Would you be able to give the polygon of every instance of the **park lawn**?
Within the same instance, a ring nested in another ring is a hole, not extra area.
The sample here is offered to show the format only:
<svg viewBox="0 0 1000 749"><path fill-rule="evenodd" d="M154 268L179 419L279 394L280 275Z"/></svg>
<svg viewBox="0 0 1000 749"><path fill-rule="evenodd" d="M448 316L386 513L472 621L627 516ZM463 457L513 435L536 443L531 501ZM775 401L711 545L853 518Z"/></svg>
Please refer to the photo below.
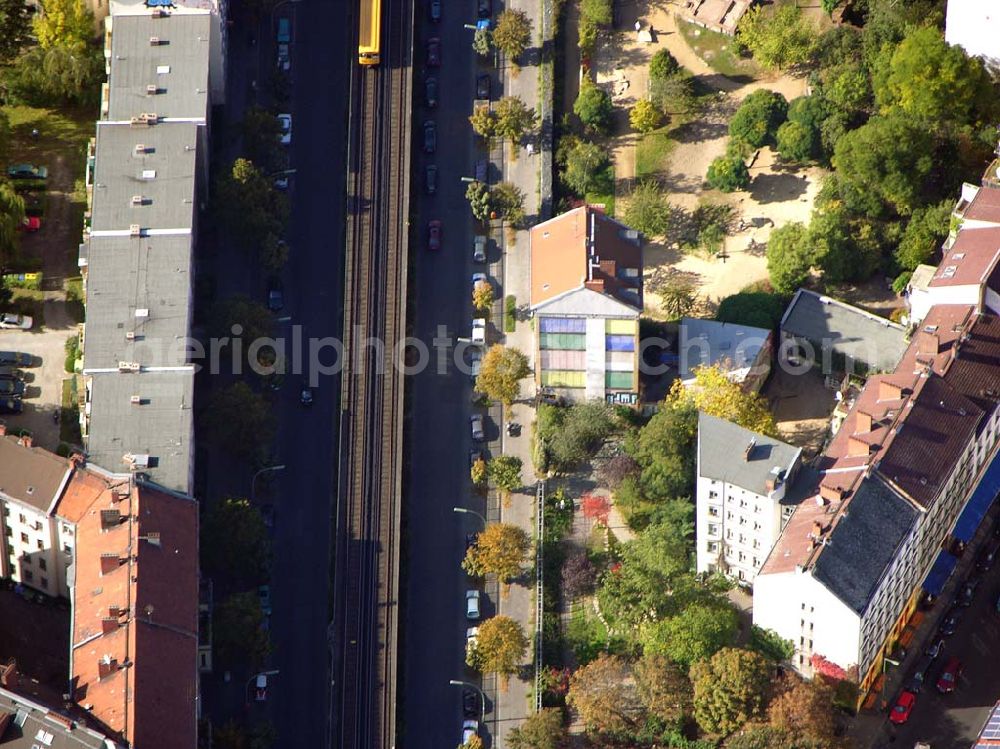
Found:
<svg viewBox="0 0 1000 749"><path fill-rule="evenodd" d="M606 214L613 217L615 214L615 191L614 193L615 179L614 168L613 164L609 164L605 171L603 179L599 180L600 188L588 192L585 197L585 201L591 205L604 205Z"/></svg>
<svg viewBox="0 0 1000 749"><path fill-rule="evenodd" d="M752 62L741 59L734 39L723 34L706 29L689 22L678 20L678 27L684 38L698 56L717 72L728 77L756 77L757 68Z"/></svg>
<svg viewBox="0 0 1000 749"><path fill-rule="evenodd" d="M674 126L663 127L641 136L636 147L635 164L635 175L637 179L641 179L660 175L666 172L667 160L676 142L670 137L670 133Z"/></svg>

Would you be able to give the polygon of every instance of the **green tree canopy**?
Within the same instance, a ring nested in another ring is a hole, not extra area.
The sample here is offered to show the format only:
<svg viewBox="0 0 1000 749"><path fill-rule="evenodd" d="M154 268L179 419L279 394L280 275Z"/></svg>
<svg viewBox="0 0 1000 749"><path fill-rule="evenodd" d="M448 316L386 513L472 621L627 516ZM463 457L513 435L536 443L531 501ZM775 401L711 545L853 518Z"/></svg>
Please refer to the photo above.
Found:
<svg viewBox="0 0 1000 749"><path fill-rule="evenodd" d="M773 143L777 130L787 117L788 103L782 94L765 89L760 89L748 95L742 102L730 121L729 132L731 138L747 144L752 148L758 148Z"/></svg>
<svg viewBox="0 0 1000 749"><path fill-rule="evenodd" d="M561 177L566 186L581 198L604 181L604 173L609 163L609 155L607 149L589 141L579 140L566 152L565 168L561 173Z"/></svg>
<svg viewBox="0 0 1000 749"><path fill-rule="evenodd" d="M489 220L492 209L492 205L491 194L488 186L484 182L475 181L468 184L466 191L466 198L469 202L471 211L476 220L485 221Z"/></svg>
<svg viewBox="0 0 1000 749"><path fill-rule="evenodd" d="M505 96L498 101L495 108L496 120L496 126L495 131L497 136L507 138L513 146L517 146L525 135L537 127L538 117L534 109L527 107L520 98L513 96Z"/></svg>
<svg viewBox="0 0 1000 749"><path fill-rule="evenodd" d="M629 121L632 128L641 133L646 133L651 132L656 129L662 124L663 118L663 114L649 98L643 98L636 103L629 113Z"/></svg>
<svg viewBox="0 0 1000 749"><path fill-rule="evenodd" d="M520 488L523 484L521 473L522 469L522 461L519 457L508 455L499 455L490 459L487 465L487 475L502 493L507 493Z"/></svg>
<svg viewBox="0 0 1000 749"><path fill-rule="evenodd" d="M814 212L808 231L808 244L813 254L815 265L821 269L825 280L836 283L855 280L865 280L877 270L881 261L881 245L876 226L872 223L863 219L852 219L844 210L835 207L827 209L818 209Z"/></svg>
<svg viewBox="0 0 1000 749"><path fill-rule="evenodd" d="M844 204L850 211L874 218L881 216L890 210L906 216L920 204L926 181L931 174L933 166L931 137L926 128L910 119L899 116L874 117L858 129L845 133L837 142L832 162L836 172L836 183Z"/></svg>
<svg viewBox="0 0 1000 749"><path fill-rule="evenodd" d="M715 317L717 321L736 323L767 329L776 329L783 315L786 304L785 298L777 294L764 292L752 292L744 291L724 298L720 301Z"/></svg>
<svg viewBox="0 0 1000 749"><path fill-rule="evenodd" d="M274 317L266 307L243 294L216 301L209 312L209 330L212 337L220 339L226 337L241 338L247 346L255 340L271 336L274 324ZM239 332L234 331L235 325L243 329Z"/></svg>
<svg viewBox="0 0 1000 749"><path fill-rule="evenodd" d="M518 349L505 347L498 343L489 348L483 358L479 374L476 380L476 389L492 399L499 401L508 407L516 400L520 393L520 380L530 375L527 357Z"/></svg>
<svg viewBox="0 0 1000 749"><path fill-rule="evenodd" d="M732 644L739 629L738 614L727 602L722 600L709 604L697 604L689 606L675 616L647 624L642 633L643 652L662 655L684 667L688 667L696 661L707 659L724 647Z"/></svg>
<svg viewBox="0 0 1000 749"><path fill-rule="evenodd" d="M82 106L96 103L100 93L100 82L104 76L104 59L101 51L94 46L80 43L58 43L48 47L36 46L19 56L11 68L7 70L5 78L9 93L13 100L33 106L51 108L69 105Z"/></svg>
<svg viewBox="0 0 1000 749"><path fill-rule="evenodd" d="M689 112L696 104L693 76L688 71L683 71L667 78L650 78L649 97L653 104L664 114Z"/></svg>
<svg viewBox="0 0 1000 749"><path fill-rule="evenodd" d="M649 237L663 236L670 227L670 208L663 190L658 184L652 181L642 181L637 184L627 200L623 217L624 223Z"/></svg>
<svg viewBox="0 0 1000 749"><path fill-rule="evenodd" d="M288 216L289 207L286 197L275 189L271 180L251 161L239 157L234 163L230 172L220 180L215 197L221 220L233 234L250 248L257 248L268 235L280 236Z"/></svg>
<svg viewBox="0 0 1000 749"><path fill-rule="evenodd" d="M1 0L0 5L0 62L9 63L16 58L25 46L29 43L32 32L32 23L28 5L22 0Z"/></svg>
<svg viewBox="0 0 1000 749"><path fill-rule="evenodd" d="M511 729L506 738L506 746L510 749L560 749L565 741L567 733L563 723L562 711L557 708L545 708L530 715L518 726Z"/></svg>
<svg viewBox="0 0 1000 749"><path fill-rule="evenodd" d="M580 14L594 24L598 26L610 26L613 19L612 4L612 0L581 0L580 5Z"/></svg>
<svg viewBox="0 0 1000 749"><path fill-rule="evenodd" d="M271 556L271 546L264 521L259 510L245 499L227 498L212 503L206 513L201 529L201 562L203 570L209 575L223 577L231 581L236 587L245 589L261 584L267 580Z"/></svg>
<svg viewBox="0 0 1000 749"><path fill-rule="evenodd" d="M490 201L493 209L504 219L516 226L520 225L524 219L524 203L525 197L523 191L517 186L510 182L505 181L497 184L490 193Z"/></svg>
<svg viewBox="0 0 1000 749"><path fill-rule="evenodd" d="M665 48L660 48L653 56L649 65L649 76L651 80L664 80L674 76L681 71L681 66L669 51Z"/></svg>
<svg viewBox="0 0 1000 749"><path fill-rule="evenodd" d="M575 113L586 127L601 133L607 133L610 129L613 112L614 108L609 94L603 89L599 87L588 77L584 77L576 100L573 108Z"/></svg>
<svg viewBox="0 0 1000 749"><path fill-rule="evenodd" d="M693 701L695 718L701 729L709 733L725 735L731 733L752 719L761 717L767 704L773 668L765 659L755 652L734 648L723 648L708 660L696 662L691 668L690 674L694 691Z"/></svg>
<svg viewBox="0 0 1000 749"><path fill-rule="evenodd" d="M953 201L945 200L940 203L916 209L907 224L900 243L895 252L895 259L900 268L913 271L918 265L930 262L948 234Z"/></svg>
<svg viewBox="0 0 1000 749"><path fill-rule="evenodd" d="M675 723L680 720L691 710L692 689L686 673L666 657L647 652L632 665L640 699L650 713L666 723Z"/></svg>
<svg viewBox="0 0 1000 749"><path fill-rule="evenodd" d="M260 166L262 170L272 171L277 170L283 166L284 153L280 144L281 128L274 112L259 106L252 106L245 111L242 126L244 151L248 159Z"/></svg>
<svg viewBox="0 0 1000 749"><path fill-rule="evenodd" d="M492 33L492 40L494 45L510 58L518 58L531 42L532 25L531 21L523 11L508 8L501 12L497 18Z"/></svg>
<svg viewBox="0 0 1000 749"><path fill-rule="evenodd" d="M45 49L61 46L67 46L72 48L89 46L96 36L96 28L93 15L83 0L41 0L42 11L32 21L34 32L40 46Z"/></svg>
<svg viewBox="0 0 1000 749"><path fill-rule="evenodd" d="M710 164L707 174L707 182L712 187L727 193L745 189L750 185L749 171L741 155L734 151L730 151L726 154L715 158Z"/></svg>
<svg viewBox="0 0 1000 749"><path fill-rule="evenodd" d="M810 60L818 42L817 29L796 5L784 4L769 8L758 6L752 7L741 19L738 25L737 41L751 51L756 61L766 68L781 69L804 64Z"/></svg>
<svg viewBox="0 0 1000 749"><path fill-rule="evenodd" d="M596 400L577 404L565 408L542 403L538 408L537 434L545 449L549 465L556 470L570 470L590 457L612 430L614 421L611 410L603 401Z"/></svg>
<svg viewBox="0 0 1000 749"><path fill-rule="evenodd" d="M253 672L263 663L270 650L270 645L266 631L263 626L264 617L256 590L233 594L217 604L213 612L213 648L220 662L224 664L240 665L247 664Z"/></svg>
<svg viewBox="0 0 1000 749"><path fill-rule="evenodd" d="M5 180L0 183L0 273L5 272L19 259L20 237L19 229L23 223L25 206L23 199L9 182Z"/></svg>
<svg viewBox="0 0 1000 749"><path fill-rule="evenodd" d="M783 159L793 162L805 163L814 159L821 144L818 130L811 129L799 122L790 120L780 126L777 132L777 149Z"/></svg>
<svg viewBox="0 0 1000 749"><path fill-rule="evenodd" d="M217 389L212 393L205 417L205 426L210 437L217 446L224 446L239 456L248 459L258 458L263 450L271 443L275 429L275 420L272 411L264 397L250 388L245 382L239 381L229 386Z"/></svg>
<svg viewBox="0 0 1000 749"><path fill-rule="evenodd" d="M803 223L793 222L777 228L771 233L767 247L767 264L770 280L775 290L781 293L790 294L807 281L813 261L813 252L809 243L809 232Z"/></svg>

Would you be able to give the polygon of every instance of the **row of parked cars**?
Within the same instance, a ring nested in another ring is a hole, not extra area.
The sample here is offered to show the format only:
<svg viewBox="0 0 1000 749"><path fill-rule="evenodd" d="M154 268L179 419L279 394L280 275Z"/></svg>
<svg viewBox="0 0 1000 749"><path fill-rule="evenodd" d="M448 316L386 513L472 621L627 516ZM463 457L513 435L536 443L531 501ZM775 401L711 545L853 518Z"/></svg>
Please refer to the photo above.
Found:
<svg viewBox="0 0 1000 749"><path fill-rule="evenodd" d="M34 367L37 363L36 359L29 354L11 351L0 351L0 414L17 414L22 412L23 408L22 400L25 393L25 375L21 368Z"/></svg>
<svg viewBox="0 0 1000 749"><path fill-rule="evenodd" d="M929 683L938 661L942 660L946 639L955 633L963 617L965 610L972 605L985 574L992 568L1000 551L1000 522L994 526L994 539L979 552L972 570L961 586L954 602L941 621L938 631L918 663L914 671L890 712L889 718L892 723L900 725L908 721L916 704L917 697ZM945 695L955 691L958 679L963 672L963 666L959 658L951 656L945 660L934 683L937 691ZM1000 597L996 603L997 612L1000 613Z"/></svg>
<svg viewBox="0 0 1000 749"><path fill-rule="evenodd" d="M7 167L6 174L25 203L25 216L18 230L26 232L35 232L40 230L42 222L43 206L42 193L46 190L48 173L47 167L28 163L11 165Z"/></svg>

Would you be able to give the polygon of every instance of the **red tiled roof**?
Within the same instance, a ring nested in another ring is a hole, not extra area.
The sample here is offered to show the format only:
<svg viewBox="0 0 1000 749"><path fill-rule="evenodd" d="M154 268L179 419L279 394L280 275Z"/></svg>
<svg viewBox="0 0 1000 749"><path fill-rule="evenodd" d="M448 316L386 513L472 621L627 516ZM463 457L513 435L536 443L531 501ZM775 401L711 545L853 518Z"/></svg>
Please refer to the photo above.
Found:
<svg viewBox="0 0 1000 749"><path fill-rule="evenodd" d="M77 470L67 492L64 516L76 518L76 573L72 643L72 695L106 729L125 738L132 746L154 746L160 749L190 749L196 745L198 582L197 506L194 501L145 484L133 485L127 493L114 491L123 485L119 476L104 477L88 470Z"/></svg>
<svg viewBox="0 0 1000 749"><path fill-rule="evenodd" d="M966 285L978 285L984 283L997 264L1000 253L1000 227L974 228L969 227L959 231L954 245L946 251L928 286L935 287Z"/></svg>
<svg viewBox="0 0 1000 749"><path fill-rule="evenodd" d="M963 219L986 222L1000 223L1000 189L987 186L981 186L963 215Z"/></svg>

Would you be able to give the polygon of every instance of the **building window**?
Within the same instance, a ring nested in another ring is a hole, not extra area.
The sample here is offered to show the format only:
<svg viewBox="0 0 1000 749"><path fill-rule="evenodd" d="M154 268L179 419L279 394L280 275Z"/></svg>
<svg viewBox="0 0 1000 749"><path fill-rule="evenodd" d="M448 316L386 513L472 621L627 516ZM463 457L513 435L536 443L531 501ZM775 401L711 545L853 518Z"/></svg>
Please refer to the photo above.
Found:
<svg viewBox="0 0 1000 749"><path fill-rule="evenodd" d="M44 549L44 545L43 541L40 539L36 541L36 543L38 550L42 550Z"/></svg>
<svg viewBox="0 0 1000 749"><path fill-rule="evenodd" d="M67 554L71 554L72 552L72 548L69 543L64 543L63 546L63 551Z"/></svg>
<svg viewBox="0 0 1000 749"><path fill-rule="evenodd" d="M27 523L26 518L24 514L20 514L19 517L19 522L23 525Z"/></svg>
<svg viewBox="0 0 1000 749"><path fill-rule="evenodd" d="M12 537L13 533L12 528L8 526L8 527L5 528L5 535L9 537Z"/></svg>
<svg viewBox="0 0 1000 749"><path fill-rule="evenodd" d="M720 509L715 506L709 506L708 509L708 515L711 517L719 517L720 513Z"/></svg>
<svg viewBox="0 0 1000 749"><path fill-rule="evenodd" d="M23 579L28 582L31 582L33 579L33 574L31 570L23 570L22 573Z"/></svg>
<svg viewBox="0 0 1000 749"><path fill-rule="evenodd" d="M22 543L26 544L29 543L29 539L27 535L27 534L22 532L20 535L21 535L21 539Z"/></svg>
<svg viewBox="0 0 1000 749"><path fill-rule="evenodd" d="M47 569L47 563L45 559L43 558L39 558L38 563L39 567L43 571Z"/></svg>
<svg viewBox="0 0 1000 749"><path fill-rule="evenodd" d="M707 551L713 553L718 552L718 548L719 546L717 542L709 542L707 545Z"/></svg>
<svg viewBox="0 0 1000 749"><path fill-rule="evenodd" d="M753 557L753 565L755 568L759 567L759 561L757 557Z"/></svg>
<svg viewBox="0 0 1000 749"><path fill-rule="evenodd" d="M713 523L708 525L708 531L709 535L717 535L719 531L718 530L718 525Z"/></svg>
<svg viewBox="0 0 1000 749"><path fill-rule="evenodd" d="M718 492L710 489L709 494L709 499L714 499L718 498Z"/></svg>

